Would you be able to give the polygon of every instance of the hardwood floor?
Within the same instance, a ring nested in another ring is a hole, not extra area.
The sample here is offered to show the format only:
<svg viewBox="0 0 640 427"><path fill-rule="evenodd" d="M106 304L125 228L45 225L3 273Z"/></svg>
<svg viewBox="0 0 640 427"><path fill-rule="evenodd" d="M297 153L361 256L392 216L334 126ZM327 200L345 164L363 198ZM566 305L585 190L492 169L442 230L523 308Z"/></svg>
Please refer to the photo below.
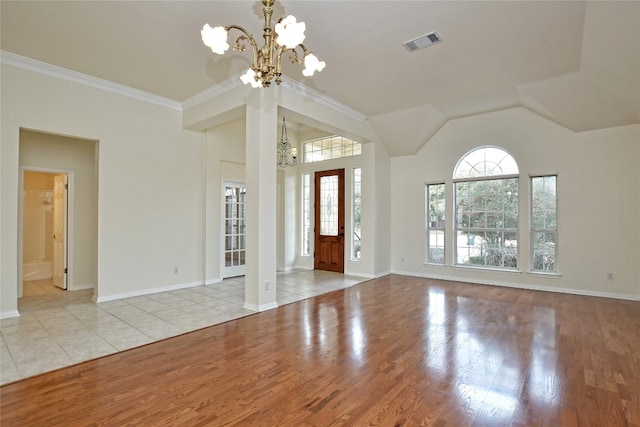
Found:
<svg viewBox="0 0 640 427"><path fill-rule="evenodd" d="M640 302L465 284L393 275L208 328L2 386L0 390L1 426L165 425L312 426L421 426L640 426Z"/></svg>

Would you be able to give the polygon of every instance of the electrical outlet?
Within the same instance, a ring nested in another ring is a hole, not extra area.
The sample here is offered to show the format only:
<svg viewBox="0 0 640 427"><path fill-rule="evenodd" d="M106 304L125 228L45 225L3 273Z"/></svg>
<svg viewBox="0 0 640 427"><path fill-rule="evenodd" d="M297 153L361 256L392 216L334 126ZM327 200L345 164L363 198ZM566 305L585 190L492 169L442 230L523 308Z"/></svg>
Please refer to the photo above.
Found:
<svg viewBox="0 0 640 427"><path fill-rule="evenodd" d="M174 274L178 274L179 272L179 267L177 266L175 266L173 272L174 270Z"/></svg>
<svg viewBox="0 0 640 427"><path fill-rule="evenodd" d="M610 281L614 280L614 274L610 272L607 275L608 280L610 280Z"/></svg>
<svg viewBox="0 0 640 427"><path fill-rule="evenodd" d="M265 283L264 290L269 290L269 281L266 281Z"/></svg>

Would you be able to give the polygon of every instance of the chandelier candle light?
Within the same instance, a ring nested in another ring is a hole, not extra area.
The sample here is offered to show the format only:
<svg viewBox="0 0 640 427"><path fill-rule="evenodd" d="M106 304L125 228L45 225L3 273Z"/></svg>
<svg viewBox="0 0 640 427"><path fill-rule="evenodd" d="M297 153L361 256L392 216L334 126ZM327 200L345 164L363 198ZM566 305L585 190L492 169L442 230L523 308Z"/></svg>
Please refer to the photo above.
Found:
<svg viewBox="0 0 640 427"><path fill-rule="evenodd" d="M282 167L293 166L297 165L297 149L294 147L292 147L288 140L287 132L285 122L285 118L283 117L282 129L281 133L281 137L280 141L278 145L278 166Z"/></svg>
<svg viewBox="0 0 640 427"><path fill-rule="evenodd" d="M233 46L233 50L246 51L246 41L253 47L253 64L241 78L243 84L249 84L253 87L269 87L274 76L277 84L281 84L281 59L283 52L291 51L290 62L297 64L302 63L296 50L299 46L302 50L305 69L301 72L307 77L311 76L317 71L321 71L325 66L325 62L321 61L302 44L304 40L306 26L304 22L298 23L295 17L291 15L280 19L275 26L275 30L271 28L271 17L275 0L262 0L264 19L264 38L265 44L259 48L252 34L242 27L237 25L211 27L206 23L201 32L203 43L215 53L222 54L230 47L227 41L228 31L232 29L238 30L243 33L236 40Z"/></svg>

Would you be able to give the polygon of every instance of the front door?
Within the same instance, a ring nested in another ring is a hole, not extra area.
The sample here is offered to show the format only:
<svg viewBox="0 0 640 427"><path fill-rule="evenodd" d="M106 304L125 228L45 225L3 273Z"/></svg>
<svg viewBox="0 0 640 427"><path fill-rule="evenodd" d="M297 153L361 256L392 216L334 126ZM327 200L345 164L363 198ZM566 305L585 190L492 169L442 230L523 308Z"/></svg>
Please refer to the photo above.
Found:
<svg viewBox="0 0 640 427"><path fill-rule="evenodd" d="M344 267L344 169L318 172L315 173L315 244L314 265L315 269L344 273Z"/></svg>
<svg viewBox="0 0 640 427"><path fill-rule="evenodd" d="M244 184L238 183L225 182L224 185L223 201L224 205L224 222L223 226L224 236L224 257L223 278L239 276L245 275L246 231L245 233L246 222L245 218L246 208L246 188Z"/></svg>
<svg viewBox="0 0 640 427"><path fill-rule="evenodd" d="M67 207L68 199L67 195L68 183L68 177L66 174L54 175L53 206L53 258L52 273L54 285L63 289L67 289Z"/></svg>

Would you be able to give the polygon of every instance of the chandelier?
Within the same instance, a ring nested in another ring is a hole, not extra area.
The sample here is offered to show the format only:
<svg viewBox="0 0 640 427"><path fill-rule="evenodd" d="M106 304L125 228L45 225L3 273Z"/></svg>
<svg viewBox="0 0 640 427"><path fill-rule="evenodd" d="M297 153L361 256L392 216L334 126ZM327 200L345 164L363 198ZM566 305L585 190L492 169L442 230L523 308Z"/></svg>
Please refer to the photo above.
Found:
<svg viewBox="0 0 640 427"><path fill-rule="evenodd" d="M278 166L282 167L293 166L297 165L297 150L295 147L291 147L291 145L288 140L287 132L285 122L285 118L283 117L281 136L280 142L278 144Z"/></svg>
<svg viewBox="0 0 640 427"><path fill-rule="evenodd" d="M232 29L238 30L243 33L236 39L232 50L245 51L247 42L251 45L253 52L253 64L241 78L243 84L249 84L253 87L269 87L274 76L277 84L281 84L281 59L284 52L290 51L290 62L297 64L303 63L296 50L299 46L303 54L304 66L303 75L307 77L311 76L317 71L321 71L325 66L325 62L321 61L302 44L304 40L306 26L304 22L296 23L296 18L290 15L279 20L275 26L275 32L271 27L271 17L275 0L262 0L264 19L264 45L259 48L252 34L242 27L237 25L211 27L206 23L201 32L203 43L210 48L214 53L223 54L229 47L227 40L228 31Z"/></svg>

